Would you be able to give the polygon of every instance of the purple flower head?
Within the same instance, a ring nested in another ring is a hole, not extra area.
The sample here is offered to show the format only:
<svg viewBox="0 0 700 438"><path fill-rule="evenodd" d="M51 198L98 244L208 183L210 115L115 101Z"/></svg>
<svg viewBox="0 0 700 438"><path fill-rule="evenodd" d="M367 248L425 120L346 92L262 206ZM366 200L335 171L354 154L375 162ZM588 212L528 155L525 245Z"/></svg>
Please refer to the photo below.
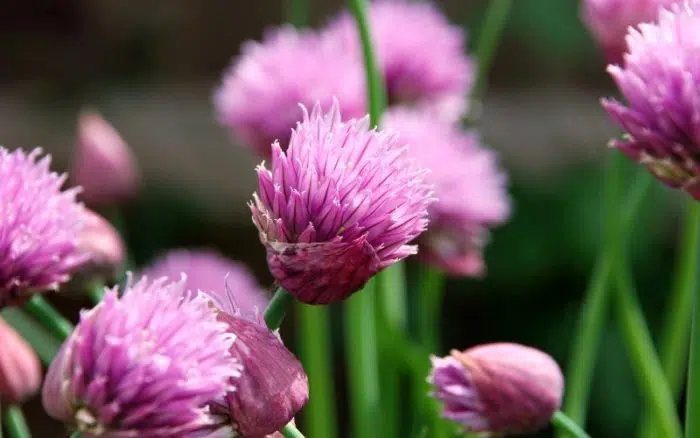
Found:
<svg viewBox="0 0 700 438"><path fill-rule="evenodd" d="M227 325L219 322L212 302L206 295L186 292L184 276L178 283L169 283L166 277L153 281L143 278L135 283L129 280L122 298L118 298L117 289L107 291L104 300L94 308L81 314L81 320L50 367L43 391L44 407L51 416L74 425L85 437L121 438L132 437L198 437L205 430L216 427L222 420L210 414L208 404L231 390L231 379L240 375L240 363L229 354L235 338L227 330Z"/></svg>
<svg viewBox="0 0 700 438"><path fill-rule="evenodd" d="M215 94L214 101L219 121L231 130L232 134L262 157L270 157L272 143L277 140L284 145L288 143L291 132L299 118L298 104L312 105L320 101L324 109L330 109L332 96L336 96L343 105L342 109L346 117L362 116L366 105L363 70L353 57L344 51L339 41L327 38L308 30L297 30L289 25L269 31L262 42L244 42L241 55L235 59L224 76L222 84Z"/></svg>
<svg viewBox="0 0 700 438"><path fill-rule="evenodd" d="M78 124L78 137L71 174L72 180L84 189L80 196L90 205L99 205L119 203L134 197L138 191L141 177L136 160L129 147L116 130L96 112L85 110L80 114Z"/></svg>
<svg viewBox="0 0 700 438"><path fill-rule="evenodd" d="M696 3L676 4L668 10L661 10L658 24L641 24L638 29L631 29L627 39L629 51L624 58L624 66L610 65L608 70L628 102L626 106L614 99L603 99L603 106L618 125L627 132L624 138L612 141L612 146L619 149L632 159L646 166L651 173L670 187L681 188L691 194L695 199L700 199L700 109L700 56L700 6Z"/></svg>
<svg viewBox="0 0 700 438"><path fill-rule="evenodd" d="M41 366L37 357L32 348L0 317L0 402L13 403L18 403L36 393L40 386L42 375Z"/></svg>
<svg viewBox="0 0 700 438"><path fill-rule="evenodd" d="M581 4L581 13L582 19L591 33L605 52L610 62L619 62L626 50L625 37L630 26L635 26L640 23L656 21L660 8L679 2L677 0L584 0Z"/></svg>
<svg viewBox="0 0 700 438"><path fill-rule="evenodd" d="M560 407L564 384L562 373L556 362L548 355L536 349L516 344L497 343L478 346L462 352L454 350L445 358L432 357L433 368L428 380L434 387L433 396L443 403L443 417L463 425L466 431L499 434L519 434L533 432L546 426L554 413Z"/></svg>
<svg viewBox="0 0 700 438"><path fill-rule="evenodd" d="M326 304L342 300L361 288L370 277L388 266L416 252L416 247L408 244L427 228L427 207L433 201L431 187L424 181L426 170L415 165L409 157L407 146L399 142L396 134L385 131L369 130L369 118L342 122L337 102L327 114L322 113L320 105L316 105L310 115L304 110L303 120L294 131L286 153L277 142L273 146L271 170L261 164L257 169L259 188L250 206L262 243L266 246L268 264L271 272L279 284L301 301L312 304Z"/></svg>
<svg viewBox="0 0 700 438"><path fill-rule="evenodd" d="M237 435L249 438L261 438L274 433L285 426L301 410L308 400L309 394L308 379L300 362L284 345L278 336L269 330L261 318L250 318L237 311L233 313L224 310L219 316L220 320L228 325L228 330L237 337L230 353L241 362L243 368L242 375L236 381L236 390L228 392L225 398L213 406L213 412L230 417L231 428Z"/></svg>
<svg viewBox="0 0 700 438"><path fill-rule="evenodd" d="M67 176L50 172L50 155L39 159L42 152L39 148L27 153L19 149L11 152L0 146L0 245L0 309L6 305L20 303L34 293L57 288L68 280L72 273L89 258L78 250L78 238L85 221L84 207L75 200L78 189L61 190Z"/></svg>
<svg viewBox="0 0 700 438"><path fill-rule="evenodd" d="M259 285L248 269L242 264L229 259L214 251L205 249L195 250L176 249L163 254L141 273L150 278L158 278L162 277L177 278L184 272L187 276L185 289L205 291L224 311L234 314L240 311L246 314L254 314L258 311L263 311L267 304L267 294Z"/></svg>
<svg viewBox="0 0 700 438"><path fill-rule="evenodd" d="M434 110L442 117L451 120L458 120L467 109L468 97L475 80L475 62L466 55L466 37L462 28L451 24L447 19L432 3L388 0L379 0L371 3L369 12L373 43L377 53L378 61L386 83L390 104L410 104ZM357 59L356 65L362 66L362 54L355 21L349 11L344 11L338 18L331 22L325 32L329 38L343 41L347 51L354 54Z"/></svg>
<svg viewBox="0 0 700 438"><path fill-rule="evenodd" d="M482 147L475 132L464 131L455 125L440 120L433 115L424 112L396 107L383 117L383 125L400 133L400 140L411 145L410 154L421 166L431 169L426 179L434 185L437 201L429 207L430 223L428 229L419 239L421 257L451 274L469 276L482 274L484 270L482 251L488 236L488 229L504 222L509 216L510 206L506 188L506 177L498 164L495 153Z"/></svg>

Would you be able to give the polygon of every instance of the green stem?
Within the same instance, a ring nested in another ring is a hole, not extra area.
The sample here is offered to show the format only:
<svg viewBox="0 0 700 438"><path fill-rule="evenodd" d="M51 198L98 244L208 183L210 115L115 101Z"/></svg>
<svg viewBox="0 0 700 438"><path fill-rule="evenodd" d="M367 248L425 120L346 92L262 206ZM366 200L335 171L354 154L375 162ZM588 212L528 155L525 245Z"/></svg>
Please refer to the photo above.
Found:
<svg viewBox="0 0 700 438"><path fill-rule="evenodd" d="M627 241L637 213L650 186L651 178L646 170L639 173L620 214L619 210L620 200L621 169L623 157L618 153L614 153L610 158L607 170L604 195L605 235L604 243L598 256L595 267L587 288L574 335L567 370L567 390L562 410L577 424L585 425L587 412L587 408L594 368L597 360L599 345L605 323L609 301L609 285L614 266Z"/></svg>
<svg viewBox="0 0 700 438"><path fill-rule="evenodd" d="M17 307L9 307L0 312L0 316L18 332L30 345L44 365L49 366L61 346L61 342L58 340L33 318Z"/></svg>
<svg viewBox="0 0 700 438"><path fill-rule="evenodd" d="M79 431L75 431L71 434L70 438L80 438L80 436L81 436Z"/></svg>
<svg viewBox="0 0 700 438"><path fill-rule="evenodd" d="M101 282L97 282L90 285L88 291L88 295L94 304L99 304L102 300L104 296L105 289L105 285Z"/></svg>
<svg viewBox="0 0 700 438"><path fill-rule="evenodd" d="M368 9L367 0L349 0L350 7L353 12L357 25L362 47L366 76L368 101L370 120L372 125L376 126L386 105L386 92L385 87L372 46L372 40L368 17Z"/></svg>
<svg viewBox="0 0 700 438"><path fill-rule="evenodd" d="M66 319L46 301L39 295L34 295L24 306L24 310L33 316L47 328L50 332L61 340L66 339L73 331L73 325Z"/></svg>
<svg viewBox="0 0 700 438"><path fill-rule="evenodd" d="M667 381L672 393L677 401L683 387L688 355L688 344L692 319L693 299L698 283L698 259L700 248L700 205L695 201L686 203L686 213L680 241L680 255L674 277L674 282L668 306L664 316L664 322L660 337L659 354L661 362ZM643 438L655 438L659 436L656 424L649 416L644 415L639 436Z"/></svg>
<svg viewBox="0 0 700 438"><path fill-rule="evenodd" d="M478 70L477 81L473 90L473 95L476 97L483 93L488 79L488 75L504 29L507 21L512 4L512 0L491 0L482 25L478 40L478 45L476 49L476 54L478 65Z"/></svg>
<svg viewBox="0 0 700 438"><path fill-rule="evenodd" d="M556 411L551 420L552 425L558 429L562 431L567 435L571 437L578 438L590 438L590 436L579 426L571 419L565 414L561 411Z"/></svg>
<svg viewBox="0 0 700 438"><path fill-rule="evenodd" d="M289 294L286 290L281 287L279 287L270 301L264 313L264 319L269 329L273 331L279 329L284 318L288 307L294 300L293 296Z"/></svg>
<svg viewBox="0 0 700 438"><path fill-rule="evenodd" d="M333 438L337 437L337 424L335 408L335 391L333 386L332 347L330 337L331 332L329 310L328 306L313 306L299 303L297 320L300 339L298 344L300 357L309 379L310 392L314 395L309 400L305 408L305 427L310 436Z"/></svg>
<svg viewBox="0 0 700 438"><path fill-rule="evenodd" d="M630 358L637 382L646 403L646 407L659 426L660 436L667 438L682 438L682 429L677 416L675 402L667 383L642 311L638 302L630 274L626 266L620 264L615 273L616 285L615 289L617 318L620 327L623 340Z"/></svg>
<svg viewBox="0 0 700 438"><path fill-rule="evenodd" d="M15 405L9 405L5 414L5 422L7 431L10 438L31 438L31 433L29 429L23 413L20 407Z"/></svg>
<svg viewBox="0 0 700 438"><path fill-rule="evenodd" d="M405 338L407 327L407 304L404 263L398 262L385 270L376 279L377 292L376 299L378 306L378 336L381 347L379 351L381 364L381 390L383 413L387 427L384 432L386 438L396 438L400 437L401 377L403 368L400 357L394 354L394 348L382 348L387 344L386 340L387 333L391 332Z"/></svg>
<svg viewBox="0 0 700 438"><path fill-rule="evenodd" d="M688 371L686 409L686 430L685 438L700 438L700 407L700 300L696 295L694 298L692 330L691 328L690 353Z"/></svg>
<svg viewBox="0 0 700 438"><path fill-rule="evenodd" d="M376 290L374 278L361 290L345 301L344 309L345 313L345 324L346 358L349 384L352 436L363 437L377 436L378 431L383 431L382 424L377 356L375 317L375 298L372 293Z"/></svg>
<svg viewBox="0 0 700 438"><path fill-rule="evenodd" d="M420 274L419 289L417 299L418 304L416 309L417 329L419 343L432 354L440 354L441 347L439 330L440 326L440 313L444 295L445 277L441 271L428 266L420 266ZM425 409L426 403L434 403L430 400L425 401L429 388L425 380L428 373L423 373L415 376L414 382L413 405L416 410L414 414L416 419L420 419L420 410ZM445 438L451 436L447 423L440 417L439 410L429 409L427 413L431 414L432 432L431 438Z"/></svg>
<svg viewBox="0 0 700 438"><path fill-rule="evenodd" d="M287 438L305 438L303 434L299 431L293 423L289 423L284 427L282 431L283 435Z"/></svg>
<svg viewBox="0 0 700 438"><path fill-rule="evenodd" d="M308 25L308 21L310 6L310 0L287 0L286 4L287 8L287 18L295 27L300 28L304 27Z"/></svg>

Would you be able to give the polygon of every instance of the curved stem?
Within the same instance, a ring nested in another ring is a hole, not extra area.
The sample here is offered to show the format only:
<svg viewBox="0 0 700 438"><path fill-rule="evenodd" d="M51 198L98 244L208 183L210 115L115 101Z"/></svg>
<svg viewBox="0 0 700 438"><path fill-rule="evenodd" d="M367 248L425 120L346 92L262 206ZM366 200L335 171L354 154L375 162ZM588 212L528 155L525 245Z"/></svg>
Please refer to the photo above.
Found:
<svg viewBox="0 0 700 438"><path fill-rule="evenodd" d="M593 372L598 354L597 350L605 323L609 301L609 286L612 273L623 248L626 244L636 216L651 183L651 176L645 171L639 172L621 213L619 211L620 200L621 166L623 158L619 152L610 157L605 185L604 202L605 224L605 239L585 294L574 336L567 371L567 388L563 410L576 424L585 425Z"/></svg>
<svg viewBox="0 0 700 438"><path fill-rule="evenodd" d="M629 271L623 264L616 271L616 301L617 319L620 326L622 337L630 358L638 385L646 402L646 407L655 418L659 428L660 436L667 438L682 438L682 429L677 415L675 402L667 383L642 311L638 302Z"/></svg>
<svg viewBox="0 0 700 438"><path fill-rule="evenodd" d="M478 70L477 81L473 90L473 95L476 97L484 91L488 78L488 74L491 69L492 63L500 41L503 30L507 21L512 4L512 0L491 0L479 34L478 45L476 49L476 54L478 65Z"/></svg>
<svg viewBox="0 0 700 438"><path fill-rule="evenodd" d="M552 425L558 429L565 432L568 436L576 438L591 438L588 434L572 420L561 411L556 411L551 420Z"/></svg>
<svg viewBox="0 0 700 438"><path fill-rule="evenodd" d="M375 298L372 294L375 290L375 279L372 279L364 288L344 302L345 319L346 358L349 384L352 436L363 437L375 436L383 431L380 401L380 388L377 361L376 328L375 323Z"/></svg>
<svg viewBox="0 0 700 438"><path fill-rule="evenodd" d="M42 325L19 308L13 307L9 307L0 312L0 316L16 330L30 345L44 365L49 366L60 348L61 342L54 336L45 329Z"/></svg>
<svg viewBox="0 0 700 438"><path fill-rule="evenodd" d="M294 300L293 296L288 293L285 289L279 287L270 301L264 313L264 319L269 329L273 331L279 329L284 318L288 307Z"/></svg>
<svg viewBox="0 0 700 438"><path fill-rule="evenodd" d="M700 412L700 299L696 296L694 300L693 320L692 325L690 347L690 354L688 370L686 410L686 425L685 438L696 438L700 437L700 415L697 414Z"/></svg>
<svg viewBox="0 0 700 438"><path fill-rule="evenodd" d="M5 424L10 438L31 438L31 433L29 429L23 413L20 407L15 405L9 405L5 414Z"/></svg>
<svg viewBox="0 0 700 438"><path fill-rule="evenodd" d="M664 317L664 322L661 333L659 348L659 354L661 362L667 381L672 393L677 401L683 387L688 355L688 344L692 319L693 299L698 283L698 266L700 246L700 204L693 200L687 203L683 229L680 240L680 254L675 273L672 291ZM639 436L643 438L655 438L659 436L657 425L649 416L645 414L640 430Z"/></svg>
<svg viewBox="0 0 700 438"><path fill-rule="evenodd" d="M305 438L303 434L299 431L293 423L289 423L284 427L282 431L283 435L287 438Z"/></svg>
<svg viewBox="0 0 700 438"><path fill-rule="evenodd" d="M368 106L371 124L376 126L386 105L386 92L385 87L372 46L372 40L368 17L368 9L367 0L349 0L350 7L353 12L357 25L363 53L367 84Z"/></svg>
<svg viewBox="0 0 700 438"><path fill-rule="evenodd" d="M73 331L74 326L56 310L42 297L38 295L34 295L29 301L24 304L24 310L33 316L53 334L61 340L66 339Z"/></svg>
<svg viewBox="0 0 700 438"><path fill-rule="evenodd" d="M305 408L305 429L310 436L333 438L337 436L336 406L332 364L332 347L330 337L331 329L329 308L325 306L315 306L299 303L297 321L300 339L298 345L300 357L309 380L310 391L313 395L309 400Z"/></svg>

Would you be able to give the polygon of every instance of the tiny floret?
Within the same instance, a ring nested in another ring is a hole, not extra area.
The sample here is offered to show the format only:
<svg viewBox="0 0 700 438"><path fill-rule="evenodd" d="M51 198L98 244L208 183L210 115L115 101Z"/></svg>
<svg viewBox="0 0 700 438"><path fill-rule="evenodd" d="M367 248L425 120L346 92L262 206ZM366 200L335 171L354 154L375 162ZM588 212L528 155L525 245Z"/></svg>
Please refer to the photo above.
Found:
<svg viewBox="0 0 700 438"><path fill-rule="evenodd" d="M230 130L236 140L251 148L261 157L270 158L272 144L276 139L283 145L287 145L291 132L299 118L298 103L310 106L318 101L326 111L330 108L332 96L336 96L341 103L345 117L358 117L363 115L365 106L365 91L363 70L354 57L347 53L339 42L330 38L326 38L311 30L298 30L289 25L267 31L262 42L249 41L243 44L241 54L234 59L214 97L215 108L219 122Z"/></svg>
<svg viewBox="0 0 700 438"><path fill-rule="evenodd" d="M337 102L325 115L317 104L310 115L304 110L303 120L294 131L286 153L278 143L274 144L270 169L263 164L257 168L259 187L250 206L261 240L267 250L268 265L277 282L299 300L313 304L325 304L342 300L361 288L370 277L390 265L416 252L416 246L408 244L425 231L427 224L427 208L433 202L432 187L424 181L427 170L411 161L407 148L394 132L369 130L369 118L342 122Z"/></svg>
<svg viewBox="0 0 700 438"><path fill-rule="evenodd" d="M467 54L467 37L462 27L451 24L446 17L431 1L379 0L370 3L369 16L373 45L377 53L378 62L386 84L389 103L416 106L433 112L443 118L453 121L459 119L467 109L468 98L475 80L476 64ZM357 67L362 67L362 52L356 23L350 11L344 11L323 30L328 39L340 39L347 51L355 56Z"/></svg>
<svg viewBox="0 0 700 438"><path fill-rule="evenodd" d="M21 303L34 293L56 289L69 280L71 275L89 258L78 249L78 238L85 222L84 207L75 200L78 189L61 190L67 176L56 174L50 170L50 156L40 157L43 151L35 149L28 153L19 149L12 151L0 147L0 245L0 309L7 305Z"/></svg>
<svg viewBox="0 0 700 438"><path fill-rule="evenodd" d="M452 275L467 276L477 276L486 272L482 252L488 240L489 229L505 222L510 215L510 204L506 188L507 179L497 160L496 154L482 146L476 132L463 130L453 124L445 122L426 111L397 108L388 112L383 119L383 125L400 133L400 141L410 144L410 155L421 165L431 170L426 179L434 184L437 201L429 207L430 224L428 230L419 238L420 258Z"/></svg>
<svg viewBox="0 0 700 438"><path fill-rule="evenodd" d="M120 299L116 289L107 291L104 300L94 308L81 314L80 322L51 365L43 389L44 407L51 416L70 424L85 435L110 438L133 437L197 437L203 431L214 427L221 421L210 412L209 405L233 388L231 379L240 376L240 363L229 354L236 337L227 332L225 324L217 320L217 313L211 299L204 294L184 291L185 278L174 284L163 278L153 281L143 278L134 284L130 279Z"/></svg>
<svg viewBox="0 0 700 438"><path fill-rule="evenodd" d="M613 140L611 145L644 166L655 176L670 187L683 189L696 199L700 199L700 91L697 85L700 80L700 65L697 60L700 49L700 7L697 3L685 2L661 11L658 24L642 24L636 29L630 29L627 39L629 52L624 55L624 65L609 65L608 70L628 102L627 106L614 99L603 99L603 106L612 118L627 133L620 139Z"/></svg>
<svg viewBox="0 0 700 438"><path fill-rule="evenodd" d="M434 387L433 396L443 403L443 417L462 425L465 431L499 435L531 433L545 427L561 404L564 382L560 368L550 356L536 349L516 344L497 343L478 346L462 352L453 349L450 356L442 358L432 357L432 370L428 380Z"/></svg>

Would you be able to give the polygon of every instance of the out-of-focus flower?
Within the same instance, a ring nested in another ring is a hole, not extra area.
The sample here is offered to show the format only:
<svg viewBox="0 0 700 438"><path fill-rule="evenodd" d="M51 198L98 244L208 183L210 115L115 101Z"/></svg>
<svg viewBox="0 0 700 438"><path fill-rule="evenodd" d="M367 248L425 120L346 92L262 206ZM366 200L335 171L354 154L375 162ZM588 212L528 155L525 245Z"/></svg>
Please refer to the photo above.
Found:
<svg viewBox="0 0 700 438"><path fill-rule="evenodd" d="M259 285L248 269L242 264L229 259L212 250L194 250L176 249L163 254L141 273L149 278L157 278L162 277L177 278L183 273L187 274L187 282L186 289L206 291L224 311L233 314L240 312L247 314L256 314L256 309L262 312L268 303L267 294Z"/></svg>
<svg viewBox="0 0 700 438"><path fill-rule="evenodd" d="M246 317L239 312L232 314L223 311L218 318L227 324L230 332L236 336L236 341L231 350L232 355L240 361L243 367L242 376L236 380L236 390L227 392L226 398L213 406L213 412L222 413L230 418L233 430L241 436L251 438L262 438L283 428L302 408L308 400L309 394L308 379L299 361L283 344L279 337L269 330L260 318L255 319Z"/></svg>
<svg viewBox="0 0 700 438"><path fill-rule="evenodd" d="M31 347L0 317L0 401L12 403L20 402L32 395L39 389L42 375L38 359Z"/></svg>
<svg viewBox="0 0 700 438"><path fill-rule="evenodd" d="M429 207L430 223L428 230L420 236L420 257L453 275L479 275L485 270L481 252L487 240L488 229L502 223L508 218L510 210L509 201L506 191L506 177L498 165L495 153L482 147L476 133L461 130L457 125L444 122L425 112L398 108L388 112L383 119L383 125L400 133L400 141L410 144L410 154L418 164L431 170L427 177L428 181L434 185L437 201Z"/></svg>
<svg viewBox="0 0 700 438"><path fill-rule="evenodd" d="M499 434L517 434L533 432L547 425L553 415L560 406L564 385L562 373L556 362L547 354L532 348L516 344L497 343L478 346L462 352L454 350L445 358L432 357L433 368L428 380L435 387L433 396L444 403L443 416L464 426L466 431Z"/></svg>
<svg viewBox="0 0 700 438"><path fill-rule="evenodd" d="M116 278L125 260L126 250L122 239L118 232L105 218L87 209L85 225L78 238L79 251L89 256L89 261L78 271L78 275L84 281L98 280L102 282Z"/></svg>
<svg viewBox="0 0 700 438"><path fill-rule="evenodd" d="M11 152L0 146L0 245L0 308L10 304L20 303L34 293L57 288L69 279L71 274L89 258L79 251L78 238L85 222L84 207L75 200L78 189L61 190L66 178L50 171L50 155L39 159L42 151L36 148L28 154L19 149Z"/></svg>
<svg viewBox="0 0 700 438"><path fill-rule="evenodd" d="M208 404L232 389L232 379L240 375L240 364L230 353L235 337L228 333L226 324L219 321L211 299L206 294L185 292L185 277L179 283L169 283L165 277L153 281L143 278L135 283L129 280L123 298L118 298L116 289L107 291L104 300L93 309L82 313L80 322L51 365L43 390L44 408L55 418L73 424L84 436L112 438L132 437L195 437L203 430L216 427L222 420L211 414Z"/></svg>
<svg viewBox="0 0 700 438"><path fill-rule="evenodd" d="M646 166L649 171L668 186L685 190L695 198L700 200L700 90L697 85L700 80L700 64L697 59L700 48L700 5L688 2L661 11L658 24L641 24L638 29L631 29L627 39L629 50L625 55L624 66L610 65L608 70L628 102L626 106L614 99L603 99L603 106L614 120L627 133L622 139L613 140L611 144L632 159Z"/></svg>
<svg viewBox="0 0 700 438"><path fill-rule="evenodd" d="M140 172L134 156L129 147L116 130L96 112L85 110L80 114L78 122L77 142L72 166L71 175L72 180L83 188L81 198L90 205L116 204L134 197L138 191L140 183Z"/></svg>
<svg viewBox="0 0 700 438"><path fill-rule="evenodd" d="M325 304L343 300L362 287L371 276L392 264L416 252L416 247L408 244L425 230L427 223L427 209L432 200L432 188L425 181L425 169L417 166L409 159L407 149L393 132L369 130L369 118L342 123L337 101L325 115L317 104L310 115L305 110L303 120L294 131L286 153L278 143L274 143L271 170L260 164L257 169L259 188L250 207L263 244L266 248L269 268L278 283L303 303Z"/></svg>
<svg viewBox="0 0 700 438"><path fill-rule="evenodd" d="M582 19L611 62L617 62L621 60L622 55L626 50L625 37L630 26L635 26L641 23L656 21L660 8L670 5L680 0L583 0L581 4L581 13Z"/></svg>
<svg viewBox="0 0 700 438"><path fill-rule="evenodd" d="M447 19L431 2L381 0L370 3L369 17L373 43L377 53L379 65L385 80L390 104L415 105L435 111L439 116L453 121L459 119L467 109L468 98L475 80L475 62L466 55L466 36L462 28L451 24ZM355 54L357 68L362 66L362 55L356 23L351 14L346 11L328 25L324 33L329 40L340 39L348 52Z"/></svg>
<svg viewBox="0 0 700 438"><path fill-rule="evenodd" d="M231 130L234 137L252 148L261 157L270 157L272 143L277 139L283 146L288 143L291 132L299 118L298 103L310 106L320 101L323 108L329 110L333 95L340 100L345 117L362 116L365 110L365 90L362 64L357 65L355 57L343 51L340 41L323 37L309 30L297 30L289 25L269 31L262 42L247 41L242 47L242 54L235 59L224 76L222 84L215 94L214 101L219 121Z"/></svg>

